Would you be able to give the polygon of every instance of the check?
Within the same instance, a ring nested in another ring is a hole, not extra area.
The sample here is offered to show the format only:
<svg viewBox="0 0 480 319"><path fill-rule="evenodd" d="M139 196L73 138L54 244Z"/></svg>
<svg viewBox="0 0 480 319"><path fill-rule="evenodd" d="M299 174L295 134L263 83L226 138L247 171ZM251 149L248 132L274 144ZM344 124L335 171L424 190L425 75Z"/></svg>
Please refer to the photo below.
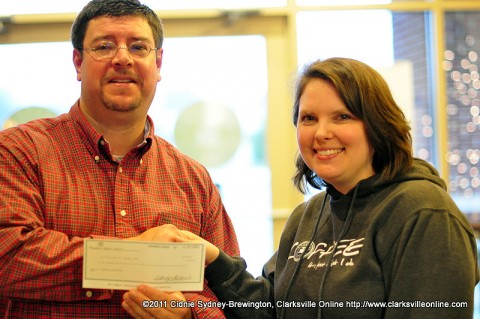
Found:
<svg viewBox="0 0 480 319"><path fill-rule="evenodd" d="M142 283L150 285L164 291L203 291L205 252L205 245L201 243L166 243L134 241L85 239L84 244L83 277L83 288L130 290Z"/></svg>

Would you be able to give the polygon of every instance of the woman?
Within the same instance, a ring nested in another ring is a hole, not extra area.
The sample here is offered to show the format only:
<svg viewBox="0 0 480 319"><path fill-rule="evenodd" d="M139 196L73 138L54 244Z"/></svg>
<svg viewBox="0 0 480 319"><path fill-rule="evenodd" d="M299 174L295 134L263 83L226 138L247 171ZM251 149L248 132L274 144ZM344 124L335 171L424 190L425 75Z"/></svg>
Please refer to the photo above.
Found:
<svg viewBox="0 0 480 319"><path fill-rule="evenodd" d="M356 60L341 58L334 58L323 61L317 61L307 66L301 74L297 84L293 116L300 153L296 162L295 186L304 193L307 185L326 189L295 209L287 222L281 238L278 250L265 265L262 276L255 278L248 273L243 259L230 257L208 243L205 277L220 301L228 302L225 312L229 318L385 318L472 318L474 287L478 281L475 237L469 223L446 192L446 185L432 166L424 161L412 157L410 128L401 110L396 104L384 79L370 67ZM189 233L178 230L175 241L201 240ZM150 291L141 297L155 299L155 290ZM126 293L125 298L130 303L131 293Z"/></svg>

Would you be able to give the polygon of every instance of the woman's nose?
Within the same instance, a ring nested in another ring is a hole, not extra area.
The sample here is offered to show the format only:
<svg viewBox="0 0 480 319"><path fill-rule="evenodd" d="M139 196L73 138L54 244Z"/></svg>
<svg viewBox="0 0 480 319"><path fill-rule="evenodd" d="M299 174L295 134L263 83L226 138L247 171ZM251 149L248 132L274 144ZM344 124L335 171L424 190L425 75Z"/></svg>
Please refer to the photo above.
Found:
<svg viewBox="0 0 480 319"><path fill-rule="evenodd" d="M324 140L332 138L333 134L332 135L331 127L328 123L320 121L317 124L316 130L315 133L315 139L320 140Z"/></svg>

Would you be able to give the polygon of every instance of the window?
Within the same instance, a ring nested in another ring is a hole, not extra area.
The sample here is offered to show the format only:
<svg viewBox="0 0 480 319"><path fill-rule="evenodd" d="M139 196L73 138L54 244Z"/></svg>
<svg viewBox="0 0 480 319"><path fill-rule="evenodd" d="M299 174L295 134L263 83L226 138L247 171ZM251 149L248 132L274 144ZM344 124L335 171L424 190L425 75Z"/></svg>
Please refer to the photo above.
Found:
<svg viewBox="0 0 480 319"><path fill-rule="evenodd" d="M445 17L445 48L443 66L447 81L447 95L448 103L445 110L448 115L448 132L449 136L448 151L446 158L449 165L450 179L450 192L463 212L467 213L472 223L480 224L480 78L479 74L480 58L480 12L446 12Z"/></svg>

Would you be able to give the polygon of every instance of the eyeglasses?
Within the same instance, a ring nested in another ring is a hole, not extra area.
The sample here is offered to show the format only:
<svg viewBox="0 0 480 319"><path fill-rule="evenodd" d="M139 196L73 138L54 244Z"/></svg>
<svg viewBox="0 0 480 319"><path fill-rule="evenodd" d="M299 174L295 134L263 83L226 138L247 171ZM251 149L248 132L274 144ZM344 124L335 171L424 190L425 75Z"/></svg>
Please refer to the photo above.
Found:
<svg viewBox="0 0 480 319"><path fill-rule="evenodd" d="M127 47L119 47L114 43L110 41L103 41L95 44L90 48L79 48L79 50L83 50L87 51L94 52L97 57L101 59L111 59L115 57L119 49L127 49L129 53L132 57L143 58L149 55L150 51L159 49L157 48L152 48L146 43L141 41L137 41L132 43Z"/></svg>

